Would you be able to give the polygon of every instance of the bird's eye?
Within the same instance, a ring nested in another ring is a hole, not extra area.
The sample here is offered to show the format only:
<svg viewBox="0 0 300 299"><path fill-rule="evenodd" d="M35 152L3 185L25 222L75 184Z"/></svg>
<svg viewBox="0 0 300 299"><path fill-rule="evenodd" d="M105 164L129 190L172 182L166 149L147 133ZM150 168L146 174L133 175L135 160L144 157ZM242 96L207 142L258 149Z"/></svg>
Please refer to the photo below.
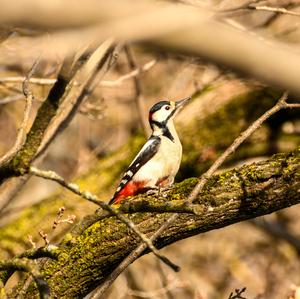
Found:
<svg viewBox="0 0 300 299"><path fill-rule="evenodd" d="M166 110L170 110L170 106L166 106L165 109Z"/></svg>

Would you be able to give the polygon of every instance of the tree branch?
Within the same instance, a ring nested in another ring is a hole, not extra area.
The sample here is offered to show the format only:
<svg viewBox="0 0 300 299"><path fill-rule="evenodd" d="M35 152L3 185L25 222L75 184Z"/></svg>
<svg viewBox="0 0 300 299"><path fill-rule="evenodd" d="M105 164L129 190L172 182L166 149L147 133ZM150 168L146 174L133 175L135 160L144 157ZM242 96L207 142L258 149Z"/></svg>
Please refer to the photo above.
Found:
<svg viewBox="0 0 300 299"><path fill-rule="evenodd" d="M186 201L189 204L193 203L197 196L203 189L205 185L209 179L214 173L235 150L257 129L271 116L280 110L289 107L286 101L288 94L287 92L283 92L285 93L281 96L276 105L267 111L243 132L234 141L220 156L206 172L202 175L200 180L193 190L191 192ZM91 299L93 299L103 295L107 289L112 283L126 267L132 263L145 249L144 243L140 245L140 246L136 248L132 254L125 259L121 265L117 268L95 292ZM166 220L163 224L150 238L153 243L170 225L171 225L179 218L179 214L174 214Z"/></svg>
<svg viewBox="0 0 300 299"><path fill-rule="evenodd" d="M177 272L181 269L169 260L168 258L161 254L159 252L152 243L147 237L147 236L140 232L140 230L136 227L134 223L124 216L120 210L117 210L108 204L100 200L96 195L89 192L80 190L79 186L75 184L68 183L61 177L56 173L52 171L43 171L38 169L34 167L30 167L29 172L30 174L50 180L54 181L76 194L93 203L99 206L104 210L108 212L112 215L117 217L121 221L139 237L154 254L157 257L172 269Z"/></svg>
<svg viewBox="0 0 300 299"><path fill-rule="evenodd" d="M159 236L155 243L160 248L187 237L203 232L222 227L244 220L267 214L300 202L300 179L299 175L300 153L300 148L295 151L287 154L279 154L266 161L241 167L210 178L202 191L196 196L195 203L204 210L197 215L185 214L180 214L176 221ZM52 291L52 285L55 297L81 298L92 290L95 285L105 281L107 277L126 257L130 255L139 243L134 234L128 234L127 226L114 217L103 219L91 226L79 235L68 234L59 247L58 252L59 256L58 261L47 261L42 271L47 273L47 281ZM149 237L153 235L170 216L169 213L162 214L146 213L135 213L129 217L141 231ZM160 200L168 202L175 200L184 203L197 183L198 179L189 179L173 186L166 198L161 196ZM139 199L155 203L158 199L143 194ZM32 298L32 288L26 294L25 298Z"/></svg>
<svg viewBox="0 0 300 299"><path fill-rule="evenodd" d="M299 18L300 14L299 12L292 11L285 8L277 7L264 6L260 6L252 5L251 4L247 7L250 9L263 11L272 12L297 16L298 16Z"/></svg>
<svg viewBox="0 0 300 299"><path fill-rule="evenodd" d="M126 81L140 75L140 74L149 70L155 65L157 61L155 60L151 60L138 68L136 68L114 80L102 80L99 82L99 86L102 87L112 87L112 88L120 86ZM34 77L36 78L30 78L29 81L32 84L44 86L47 85L52 85L58 80L54 78L53 79L49 78L38 78ZM26 77L20 76L15 76L11 77L4 77L0 78L0 83L20 83L24 81ZM6 98L0 101L0 104L4 104L13 101L19 100L19 96L16 97L18 98L11 98L6 100ZM75 86L80 84L81 83L75 81L74 84Z"/></svg>
<svg viewBox="0 0 300 299"><path fill-rule="evenodd" d="M29 82L34 72L39 61L39 59L37 59L32 66L27 76L24 78L22 86L23 88L23 93L25 97L25 103L24 114L22 122L19 129L16 141L11 150L2 157L1 157L0 161L0 165L2 165L8 161L20 150L24 143L26 135L26 130L29 120L32 105L34 98L34 97L31 91L30 93L29 86Z"/></svg>
<svg viewBox="0 0 300 299"><path fill-rule="evenodd" d="M50 290L48 285L45 281L43 276L40 272L37 265L36 265L34 261L31 261L25 258L14 258L13 260L7 261L4 262L0 261L0 271L21 271L28 272L33 278L38 287L39 293L41 299L45 299L50 298Z"/></svg>

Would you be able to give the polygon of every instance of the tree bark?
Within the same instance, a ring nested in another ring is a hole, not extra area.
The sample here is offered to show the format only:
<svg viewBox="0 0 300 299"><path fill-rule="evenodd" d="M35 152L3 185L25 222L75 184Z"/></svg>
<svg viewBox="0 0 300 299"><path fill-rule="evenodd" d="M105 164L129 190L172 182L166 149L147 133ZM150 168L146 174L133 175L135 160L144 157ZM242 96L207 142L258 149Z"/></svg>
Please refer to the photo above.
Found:
<svg viewBox="0 0 300 299"><path fill-rule="evenodd" d="M197 234L226 226L234 223L270 213L300 203L300 148L292 152L285 154L277 154L267 161L251 164L216 175L209 179L204 189L198 196L193 206L195 213L181 213L177 221L158 238L156 246L161 248L180 240ZM80 232L80 228L66 235L58 250L59 257L57 261L49 260L43 266L42 271L49 285L54 298L81 298L87 294L107 277L130 252L141 242L133 233L129 232L127 227L114 217L106 217ZM158 199L154 196L144 195L138 197L139 202L144 202L144 210L147 211L147 205L154 206L163 202L173 205L180 205L187 197L197 182L197 178L190 178L172 187L167 196ZM138 212L129 216L142 232L150 236L160 227L171 214L163 213ZM24 298L35 298L38 293L33 283L27 291ZM10 298L17 298L17 289Z"/></svg>
<svg viewBox="0 0 300 299"><path fill-rule="evenodd" d="M243 130L268 109L277 102L277 94L268 89L259 89L253 90L237 81L218 82L218 86L210 86L195 98L191 104L178 116L177 125L183 146L183 156L181 168L177 176L178 181L193 176L198 176L203 173L237 136ZM30 247L27 235L33 235L36 242L37 230L41 229L47 232L56 216L58 209L62 206L66 206L66 213L73 213L79 218L94 210L95 206L68 192L63 192L49 197L37 204L24 210L17 219L0 228L0 258L4 259L17 254ZM130 162L145 141L145 137L138 135L130 139L127 144L113 154L100 159L87 174L80 177L75 181L83 189L99 195L102 200L107 201L113 192L121 174ZM233 155L227 161L234 161L255 156L269 155L269 125L265 124L261 130L259 142L255 139L250 139ZM69 228L63 225L56 230L51 242L56 242ZM277 123L293 117L293 110L281 115L280 119L276 119ZM290 143L292 148L296 148L299 144L299 136L292 136ZM277 135L277 141L288 137ZM228 87L230 91L230 97L228 97Z"/></svg>

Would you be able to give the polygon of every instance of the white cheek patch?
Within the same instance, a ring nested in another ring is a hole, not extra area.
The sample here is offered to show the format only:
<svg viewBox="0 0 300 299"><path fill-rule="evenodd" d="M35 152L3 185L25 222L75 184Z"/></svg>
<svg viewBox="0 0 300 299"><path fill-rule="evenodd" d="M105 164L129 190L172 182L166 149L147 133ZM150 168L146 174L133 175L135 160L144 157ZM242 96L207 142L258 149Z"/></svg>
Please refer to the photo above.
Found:
<svg viewBox="0 0 300 299"><path fill-rule="evenodd" d="M165 120L166 120L170 113L171 113L172 109L168 110L165 109L165 106L163 106L160 110L156 111L153 115L153 120L156 121L161 122Z"/></svg>

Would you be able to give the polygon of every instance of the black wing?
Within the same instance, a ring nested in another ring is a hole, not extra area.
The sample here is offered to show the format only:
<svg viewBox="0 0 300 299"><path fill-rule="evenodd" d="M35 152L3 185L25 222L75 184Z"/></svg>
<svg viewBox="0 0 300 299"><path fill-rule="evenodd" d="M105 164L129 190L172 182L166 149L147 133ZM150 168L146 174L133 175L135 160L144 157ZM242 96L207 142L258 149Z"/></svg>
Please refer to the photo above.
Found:
<svg viewBox="0 0 300 299"><path fill-rule="evenodd" d="M159 148L161 140L159 136L151 136L130 165L127 170L123 176L121 181L113 197L108 204L112 204L116 196L127 184L142 166L146 164L157 152Z"/></svg>

